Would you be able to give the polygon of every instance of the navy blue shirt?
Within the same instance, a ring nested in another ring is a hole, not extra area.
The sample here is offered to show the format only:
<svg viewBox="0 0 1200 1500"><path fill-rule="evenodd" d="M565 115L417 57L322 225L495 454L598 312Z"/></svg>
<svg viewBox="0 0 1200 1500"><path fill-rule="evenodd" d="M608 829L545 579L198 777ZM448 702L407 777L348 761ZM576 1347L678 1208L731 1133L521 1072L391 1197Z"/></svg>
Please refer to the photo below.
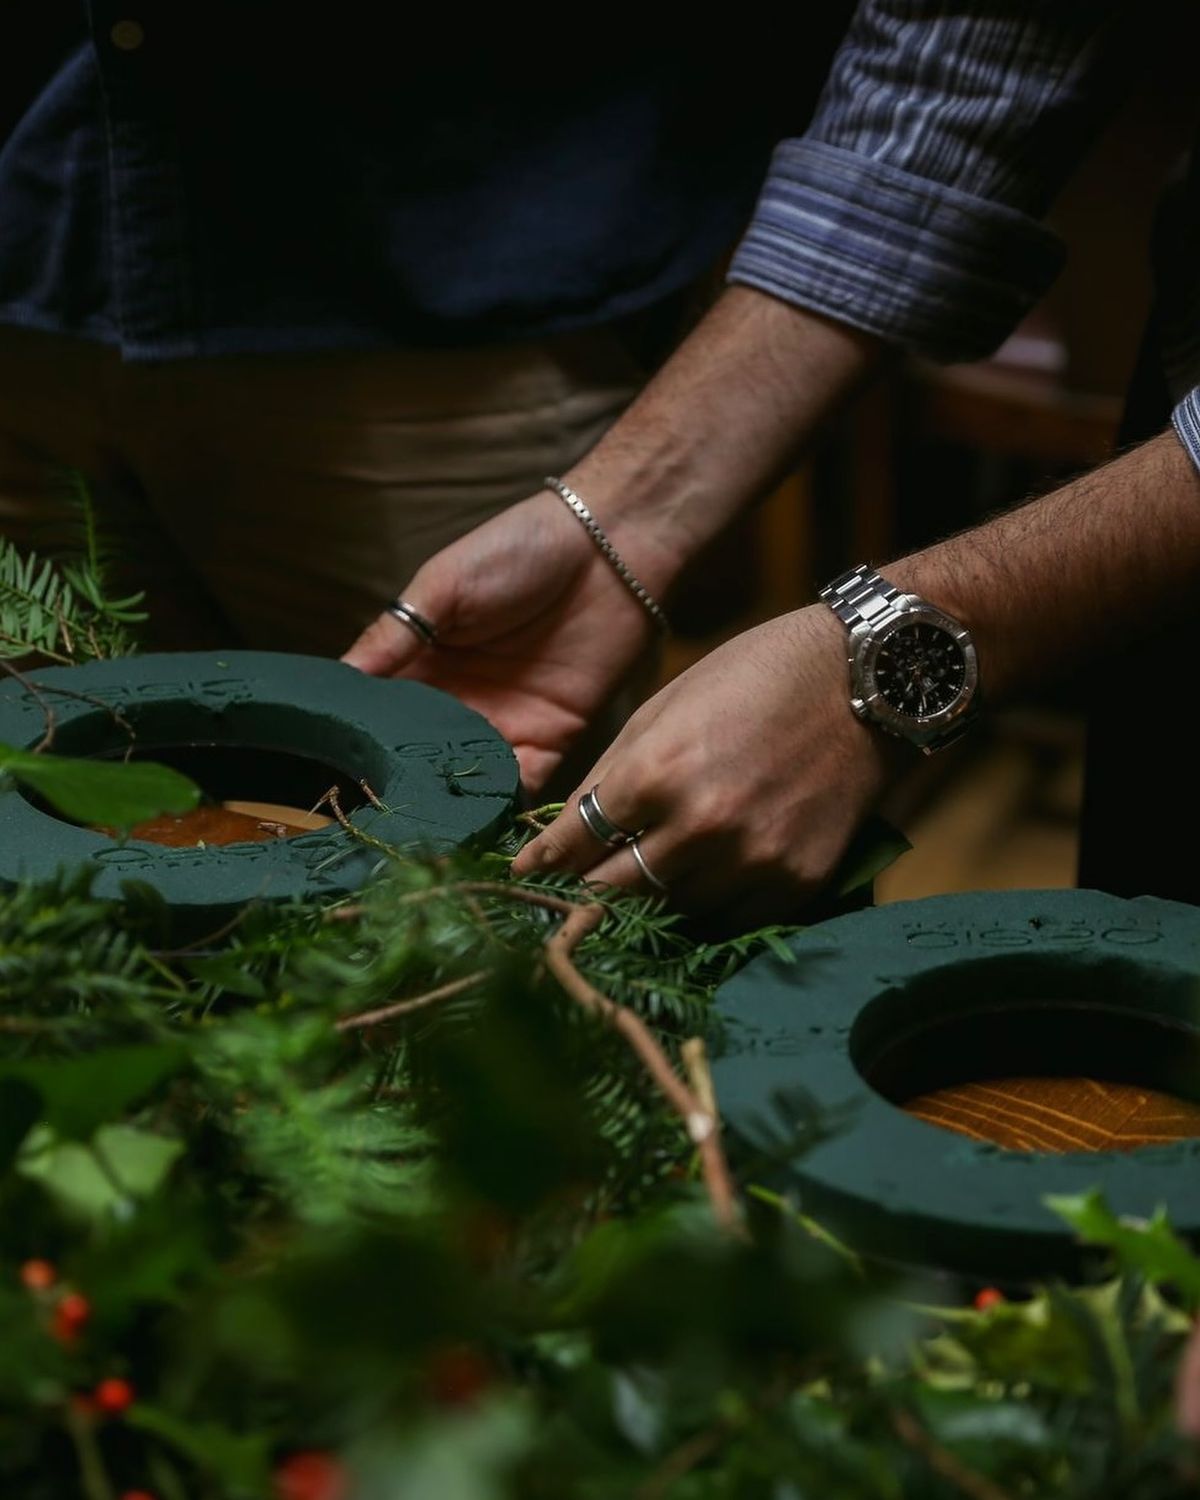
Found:
<svg viewBox="0 0 1200 1500"><path fill-rule="evenodd" d="M0 322L103 340L134 361L227 353L513 341L594 324L656 304L687 285L732 247L750 214L775 142L803 127L849 5L823 5L797 38L711 34L694 21L685 33L605 34L600 17L557 38L506 10L502 24L446 7L446 20L412 21L407 9L351 0L332 8L286 5L277 0L89 0L74 17L63 5L43 0L21 24L44 30L20 49L36 76L11 81L7 95L23 105L0 151Z"/></svg>

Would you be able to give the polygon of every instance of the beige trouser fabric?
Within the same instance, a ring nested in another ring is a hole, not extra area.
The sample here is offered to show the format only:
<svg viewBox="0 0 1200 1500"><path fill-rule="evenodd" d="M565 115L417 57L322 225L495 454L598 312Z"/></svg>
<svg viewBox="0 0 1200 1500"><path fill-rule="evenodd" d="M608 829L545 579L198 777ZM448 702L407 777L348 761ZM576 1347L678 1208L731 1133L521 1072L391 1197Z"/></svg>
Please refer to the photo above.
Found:
<svg viewBox="0 0 1200 1500"><path fill-rule="evenodd" d="M147 589L151 623L147 646L171 649L237 645L338 656L425 560L450 541L539 488L544 475L562 473L590 448L636 393L647 375L617 326L528 345L483 349L227 357L146 365L123 364L115 352L93 343L0 327L0 531L24 546L59 547L70 513L56 493L56 469L75 466L92 480L115 548L129 558L129 585ZM596 754L620 723L620 710L589 737Z"/></svg>

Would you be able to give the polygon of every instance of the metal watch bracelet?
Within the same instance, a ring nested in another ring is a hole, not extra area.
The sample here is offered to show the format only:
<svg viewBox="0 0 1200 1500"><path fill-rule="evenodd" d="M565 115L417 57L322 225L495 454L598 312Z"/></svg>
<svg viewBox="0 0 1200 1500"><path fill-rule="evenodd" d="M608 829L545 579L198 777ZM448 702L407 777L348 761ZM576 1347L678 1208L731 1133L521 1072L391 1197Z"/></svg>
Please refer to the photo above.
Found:
<svg viewBox="0 0 1200 1500"><path fill-rule="evenodd" d="M847 628L852 629L861 622L874 626L882 622L895 613L894 602L903 592L866 565L862 564L821 587L817 593Z"/></svg>

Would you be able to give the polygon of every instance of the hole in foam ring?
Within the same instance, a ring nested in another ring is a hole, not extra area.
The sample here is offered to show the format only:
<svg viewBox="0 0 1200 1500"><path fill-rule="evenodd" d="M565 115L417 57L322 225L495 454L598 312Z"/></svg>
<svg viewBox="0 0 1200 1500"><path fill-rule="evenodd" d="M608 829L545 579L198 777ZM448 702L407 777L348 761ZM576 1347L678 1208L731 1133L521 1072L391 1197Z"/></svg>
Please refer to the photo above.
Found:
<svg viewBox="0 0 1200 1500"><path fill-rule="evenodd" d="M270 747L211 743L154 744L138 741L128 754L125 748L106 748L94 758L154 761L184 773L201 788L201 805L182 815L165 814L134 826L125 837L172 847L218 846L298 836L335 822L329 805L318 807L331 787L336 787L341 810L349 814L368 800L358 780L345 771L316 758ZM32 794L29 800L53 817L62 817ZM116 838L117 830L98 828Z"/></svg>
<svg viewBox="0 0 1200 1500"><path fill-rule="evenodd" d="M878 1093L925 1123L1011 1150L1050 1153L1131 1151L1140 1147L1200 1137L1200 1015L1195 986L1119 963L1102 970L1040 972L1028 965L1016 965L1005 981L1002 965L928 972L903 990L880 997L862 1012L851 1039L851 1055L861 1074ZM1165 984L1169 991L1148 1005L1149 991Z"/></svg>

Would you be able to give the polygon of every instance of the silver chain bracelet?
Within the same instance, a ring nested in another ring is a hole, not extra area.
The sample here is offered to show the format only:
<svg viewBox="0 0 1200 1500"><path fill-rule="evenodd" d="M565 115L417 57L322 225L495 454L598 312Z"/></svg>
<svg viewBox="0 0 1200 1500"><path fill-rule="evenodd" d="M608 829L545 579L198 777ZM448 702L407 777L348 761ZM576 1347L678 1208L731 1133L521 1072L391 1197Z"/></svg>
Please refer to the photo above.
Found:
<svg viewBox="0 0 1200 1500"><path fill-rule="evenodd" d="M557 477L547 475L543 484L561 498L581 522L599 551L650 616L660 630L665 632L670 628L665 612L633 574L620 557L588 507L578 494Z"/></svg>

